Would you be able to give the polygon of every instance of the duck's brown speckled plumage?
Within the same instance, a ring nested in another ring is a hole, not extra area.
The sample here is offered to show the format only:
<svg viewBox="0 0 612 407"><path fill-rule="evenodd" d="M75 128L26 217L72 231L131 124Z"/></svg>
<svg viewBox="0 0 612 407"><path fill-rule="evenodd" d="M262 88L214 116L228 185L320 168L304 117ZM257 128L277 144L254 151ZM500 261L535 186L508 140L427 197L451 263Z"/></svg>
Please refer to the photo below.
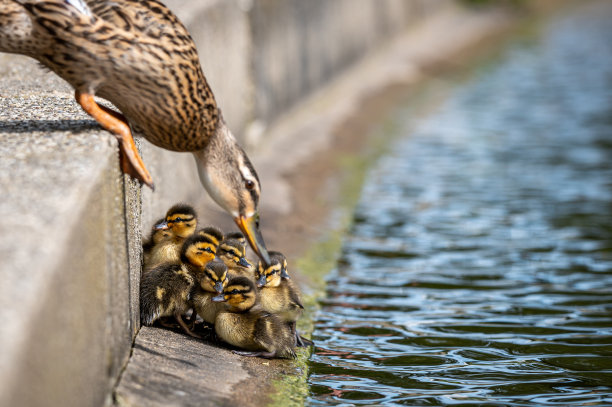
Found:
<svg viewBox="0 0 612 407"><path fill-rule="evenodd" d="M157 0L0 0L0 52L23 54L34 58L70 83L75 89L75 98L84 110L117 138L122 171L154 188L153 178L147 169L133 140L132 133L140 134L153 144L168 150L193 153L200 181L213 199L231 215L257 254L268 264L269 259L263 238L259 232L257 209L261 188L255 169L225 123L201 68L195 45L185 27L171 11ZM121 113L98 104L94 96L99 96L113 103Z"/></svg>
<svg viewBox="0 0 612 407"><path fill-rule="evenodd" d="M38 44L32 43L25 51L67 81L77 90L95 94L112 102L126 117L134 131L160 147L175 151L194 151L205 148L219 121L219 113L215 99L202 72L194 43L184 26L166 6L154 0L87 1L91 15L84 14L62 1L53 0L47 1L20 0L16 6L15 0L2 0L3 5L7 3L13 15L25 9L31 17Z"/></svg>

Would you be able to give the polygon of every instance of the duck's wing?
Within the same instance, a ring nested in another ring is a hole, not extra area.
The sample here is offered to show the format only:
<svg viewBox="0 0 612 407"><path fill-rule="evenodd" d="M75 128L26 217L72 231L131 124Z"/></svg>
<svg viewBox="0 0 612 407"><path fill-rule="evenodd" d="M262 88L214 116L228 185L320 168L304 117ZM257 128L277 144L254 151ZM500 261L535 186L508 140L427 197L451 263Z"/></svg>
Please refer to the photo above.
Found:
<svg viewBox="0 0 612 407"><path fill-rule="evenodd" d="M123 30L130 31L136 31L142 35L156 39L179 37L186 38L190 38L188 32L184 26L172 12L163 4L156 0L110 0L106 1L94 0L86 0L87 5L94 15L108 22L114 26Z"/></svg>

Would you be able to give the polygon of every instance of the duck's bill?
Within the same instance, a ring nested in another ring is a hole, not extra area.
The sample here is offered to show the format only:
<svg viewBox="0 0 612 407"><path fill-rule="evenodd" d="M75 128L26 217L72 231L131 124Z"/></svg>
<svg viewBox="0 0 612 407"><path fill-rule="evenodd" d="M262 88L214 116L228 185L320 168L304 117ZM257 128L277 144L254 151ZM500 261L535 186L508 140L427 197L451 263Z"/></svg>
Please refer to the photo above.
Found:
<svg viewBox="0 0 612 407"><path fill-rule="evenodd" d="M245 257L241 257L238 262L239 265L246 268L250 268L252 265Z"/></svg>
<svg viewBox="0 0 612 407"><path fill-rule="evenodd" d="M270 264L270 258L263 238L257 224L257 214L249 217L240 216L234 219L236 223L257 255L262 260L267 268Z"/></svg>
<svg viewBox="0 0 612 407"><path fill-rule="evenodd" d="M221 281L217 281L214 286L215 291L219 294L222 294L223 292L223 283Z"/></svg>
<svg viewBox="0 0 612 407"><path fill-rule="evenodd" d="M258 288L260 288L266 285L267 279L265 274L263 274L258 278L256 283Z"/></svg>
<svg viewBox="0 0 612 407"><path fill-rule="evenodd" d="M155 225L154 228L157 230L165 230L169 228L167 221L163 221Z"/></svg>
<svg viewBox="0 0 612 407"><path fill-rule="evenodd" d="M224 302L226 301L225 297L223 293L221 293L211 299L214 302Z"/></svg>

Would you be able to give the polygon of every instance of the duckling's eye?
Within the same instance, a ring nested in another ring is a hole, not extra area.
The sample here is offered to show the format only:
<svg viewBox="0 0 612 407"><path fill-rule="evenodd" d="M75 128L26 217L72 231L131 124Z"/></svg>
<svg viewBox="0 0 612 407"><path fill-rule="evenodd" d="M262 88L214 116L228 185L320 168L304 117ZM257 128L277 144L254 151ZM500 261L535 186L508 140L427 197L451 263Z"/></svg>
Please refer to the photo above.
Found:
<svg viewBox="0 0 612 407"><path fill-rule="evenodd" d="M238 289L234 289L229 293L231 294L235 294L239 293L239 290Z"/></svg>
<svg viewBox="0 0 612 407"><path fill-rule="evenodd" d="M175 218L173 221L176 222L181 222L184 220L180 217Z"/></svg>
<svg viewBox="0 0 612 407"><path fill-rule="evenodd" d="M254 181L250 180L245 180L245 185L246 189L251 190L255 187L255 185Z"/></svg>

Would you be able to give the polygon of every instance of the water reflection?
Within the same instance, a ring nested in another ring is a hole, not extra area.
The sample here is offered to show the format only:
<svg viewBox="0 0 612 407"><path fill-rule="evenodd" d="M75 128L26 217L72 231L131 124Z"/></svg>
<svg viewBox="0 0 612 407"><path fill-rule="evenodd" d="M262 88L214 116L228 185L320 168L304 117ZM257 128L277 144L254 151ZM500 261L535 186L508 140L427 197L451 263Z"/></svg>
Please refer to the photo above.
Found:
<svg viewBox="0 0 612 407"><path fill-rule="evenodd" d="M341 260L329 279L327 295L317 321L315 338L319 346L311 362L311 404L375 405L516 404L586 405L593 403L612 403L612 186L612 46L612 4L600 1L550 25L534 45L513 47L503 62L458 89L453 98L406 137L373 169L365 185L350 235L345 238ZM401 111L397 119L402 127Z"/></svg>

